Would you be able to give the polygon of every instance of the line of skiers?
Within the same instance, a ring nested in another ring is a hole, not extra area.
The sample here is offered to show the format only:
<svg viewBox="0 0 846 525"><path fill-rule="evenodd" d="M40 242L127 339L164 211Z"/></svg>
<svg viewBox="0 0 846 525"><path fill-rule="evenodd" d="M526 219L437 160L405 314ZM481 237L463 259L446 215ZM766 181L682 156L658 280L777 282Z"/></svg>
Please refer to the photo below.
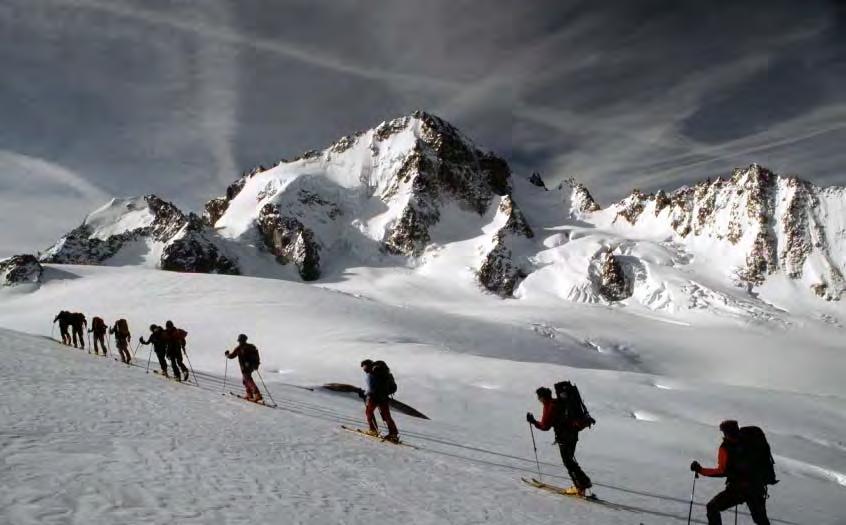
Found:
<svg viewBox="0 0 846 525"><path fill-rule="evenodd" d="M720 513L744 503L748 506L753 522L757 525L769 525L766 509L767 487L777 483L771 450L764 433L759 427L749 426L741 428L736 420L725 420L719 426L724 438L718 450L717 467L704 469L696 460L689 465L695 476L726 477L726 488L708 502L706 509L709 525L722 525ZM579 433L597 423L589 414L576 385L566 381L554 385L556 396L552 397L552 390L543 386L536 390L536 395L543 408L541 420L537 421L532 413L526 413L526 419L531 426L543 431L554 430L555 440L573 486L563 490L566 495L586 496L593 483L575 459L575 451ZM693 501L691 496L691 514Z"/></svg>
<svg viewBox="0 0 846 525"><path fill-rule="evenodd" d="M726 477L726 488L709 501L706 507L708 525L721 525L721 512L746 502L755 525L769 525L766 511L767 487L776 483L773 457L764 433L759 427L739 427L737 421L727 419L719 425L724 438L718 450L717 467L704 469L696 460L689 467L697 476ZM576 385L567 380L554 385L555 394L547 387L537 388L536 395L543 408L540 422L529 411L525 419L534 428L544 431L553 430L563 463L573 483L572 487L564 489L565 494L585 497L592 486L591 480L574 458L580 432L593 426L596 422L590 414ZM359 363L364 375L364 387L359 394L365 400L365 417L369 427L367 433L373 436L380 436L375 414L377 409L389 432L382 439L399 443L399 432L390 410L390 398L397 390L396 380L385 362L366 359ZM139 338L139 344L152 345L164 376L168 376L168 359L176 381L188 380L189 372L181 357L186 351L186 331L167 321L165 327L150 325L149 339ZM238 359L247 401L262 402L262 395L251 375L260 367L260 353L244 333L237 336L238 346L224 354L227 359ZM52 322L59 322L63 344L85 348L82 329L88 325L84 314L61 311ZM123 361L130 363L129 344L131 337L126 319L119 319L107 332L114 335ZM94 317L91 324L96 354L98 345L106 356L105 336L106 325L102 318Z"/></svg>
<svg viewBox="0 0 846 525"><path fill-rule="evenodd" d="M183 356L186 352L186 331L174 326L173 321L167 321L164 328L154 324L150 326L150 334L146 342L143 337L139 337L139 345L152 345L164 376L170 377L166 360L170 361L174 380L185 381L189 378L189 370L183 362ZM89 333L92 334L94 354L108 356L108 345L106 341L106 334L113 335L120 358L123 363L130 364L133 356L130 350L131 340L131 333L126 319L118 319L110 328L101 317L93 316ZM68 312L63 310L54 318L53 323L58 321L63 344L85 349L85 341L82 330L89 325L84 314ZM72 329L69 334L68 328Z"/></svg>

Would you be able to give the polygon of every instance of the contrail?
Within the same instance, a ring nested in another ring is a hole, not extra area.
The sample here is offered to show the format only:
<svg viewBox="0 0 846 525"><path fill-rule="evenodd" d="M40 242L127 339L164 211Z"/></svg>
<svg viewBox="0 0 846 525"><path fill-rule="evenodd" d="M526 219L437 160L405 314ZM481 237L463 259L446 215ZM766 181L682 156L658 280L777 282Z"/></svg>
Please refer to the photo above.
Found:
<svg viewBox="0 0 846 525"><path fill-rule="evenodd" d="M76 7L82 7L109 13L118 16L135 19L157 26L163 26L190 33L210 39L248 47L278 55L304 63L333 71L371 80L376 80L405 85L412 85L418 88L424 87L437 92L453 92L463 88L461 83L423 76L394 72L381 69L353 64L347 61L309 49L304 49L288 43L239 33L228 28L211 25L203 22L182 20L171 15L166 16L149 10L134 8L96 0L53 0L59 3Z"/></svg>

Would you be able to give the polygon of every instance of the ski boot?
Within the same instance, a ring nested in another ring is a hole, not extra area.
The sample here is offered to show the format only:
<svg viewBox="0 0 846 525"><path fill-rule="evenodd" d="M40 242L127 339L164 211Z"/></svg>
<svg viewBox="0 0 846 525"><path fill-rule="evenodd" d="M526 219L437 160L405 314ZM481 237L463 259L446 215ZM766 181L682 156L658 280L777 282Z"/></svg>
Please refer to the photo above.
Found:
<svg viewBox="0 0 846 525"><path fill-rule="evenodd" d="M188 381L189 376L189 372L187 371L185 371L182 378L183 381Z"/></svg>
<svg viewBox="0 0 846 525"><path fill-rule="evenodd" d="M399 436L395 434L388 434L382 438L384 442L385 441L390 442L395 444L399 444L400 442Z"/></svg>
<svg viewBox="0 0 846 525"><path fill-rule="evenodd" d="M378 430L374 430L370 429L369 430L365 430L364 433L370 436L375 437L379 437L379 433Z"/></svg>

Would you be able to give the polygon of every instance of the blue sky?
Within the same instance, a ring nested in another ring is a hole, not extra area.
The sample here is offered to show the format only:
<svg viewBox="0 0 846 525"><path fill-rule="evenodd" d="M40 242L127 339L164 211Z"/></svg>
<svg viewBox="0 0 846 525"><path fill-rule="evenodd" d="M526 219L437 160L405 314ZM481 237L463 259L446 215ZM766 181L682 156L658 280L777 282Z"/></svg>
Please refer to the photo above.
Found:
<svg viewBox="0 0 846 525"><path fill-rule="evenodd" d="M187 209L196 209L249 167L325 146L341 136L421 108L451 121L479 144L504 156L517 174L539 170L548 181L574 177L586 183L602 204L622 197L632 189L670 189L756 161L782 173L797 174L823 185L846 183L846 10L842 1L639 2L501 1L203 0L5 0L0 6L0 215L0 255L44 248L110 197L155 193Z"/></svg>

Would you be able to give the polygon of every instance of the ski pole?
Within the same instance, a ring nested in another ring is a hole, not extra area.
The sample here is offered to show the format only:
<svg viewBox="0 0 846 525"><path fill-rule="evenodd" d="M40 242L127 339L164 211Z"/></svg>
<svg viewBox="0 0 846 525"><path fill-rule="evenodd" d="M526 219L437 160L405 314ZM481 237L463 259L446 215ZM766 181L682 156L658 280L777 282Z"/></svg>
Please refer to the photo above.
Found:
<svg viewBox="0 0 846 525"><path fill-rule="evenodd" d="M194 370L187 352L183 348L183 352L188 362L188 365L191 371L191 374L194 379L195 384L199 387L199 385L196 374L195 375Z"/></svg>
<svg viewBox="0 0 846 525"><path fill-rule="evenodd" d="M89 355L91 352L90 350L92 345L91 338L91 334L92 333L88 332L88 351Z"/></svg>
<svg viewBox="0 0 846 525"><path fill-rule="evenodd" d="M225 372L223 382L223 390L222 395L226 396L226 386L228 370L228 361L229 361L228 357L225 357Z"/></svg>
<svg viewBox="0 0 846 525"><path fill-rule="evenodd" d="M135 357L139 348L141 344L140 341L139 341L136 346L135 350L133 352L133 358Z"/></svg>
<svg viewBox="0 0 846 525"><path fill-rule="evenodd" d="M699 476L695 471L694 476L693 483L692 487L690 503L688 521L688 525L690 525L692 516L692 511L694 499L696 480Z"/></svg>
<svg viewBox="0 0 846 525"><path fill-rule="evenodd" d="M258 369L256 369L256 373L257 373L261 381L268 396L273 404L276 405L275 401L269 391Z"/></svg>
<svg viewBox="0 0 846 525"><path fill-rule="evenodd" d="M542 475L539 463L535 439L534 437L533 428L531 423L529 423L530 432L536 461L538 472L539 477L538 481L542 481Z"/></svg>
<svg viewBox="0 0 846 525"><path fill-rule="evenodd" d="M55 323L54 321L51 326L51 339L54 339Z"/></svg>
<svg viewBox="0 0 846 525"><path fill-rule="evenodd" d="M735 525L737 525L738 521L738 505L736 505L735 508Z"/></svg>

